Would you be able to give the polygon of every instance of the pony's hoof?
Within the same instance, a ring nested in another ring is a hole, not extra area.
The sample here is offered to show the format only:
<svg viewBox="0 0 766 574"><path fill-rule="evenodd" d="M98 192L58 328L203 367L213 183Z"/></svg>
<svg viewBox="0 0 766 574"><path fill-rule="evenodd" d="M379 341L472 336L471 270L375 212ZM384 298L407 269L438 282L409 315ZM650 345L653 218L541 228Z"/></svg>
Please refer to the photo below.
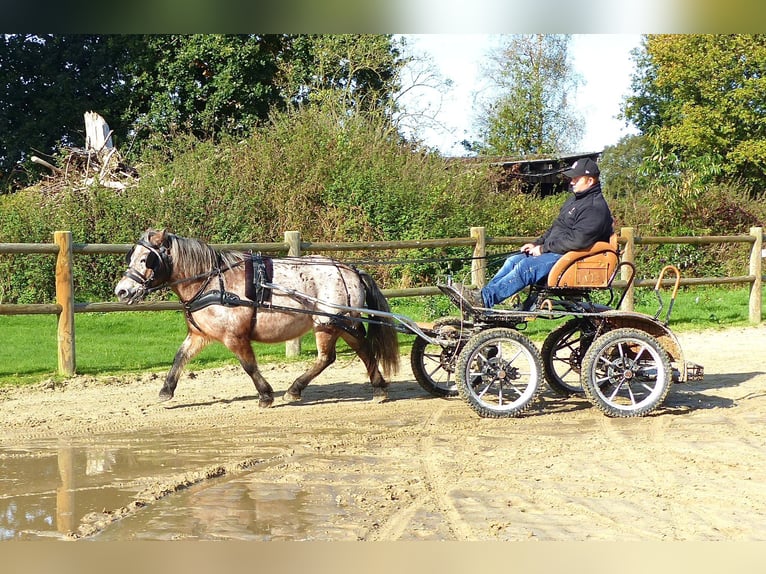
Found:
<svg viewBox="0 0 766 574"><path fill-rule="evenodd" d="M285 392L283 396L283 400L286 402L298 402L302 399L300 395L292 394L294 393Z"/></svg>
<svg viewBox="0 0 766 574"><path fill-rule="evenodd" d="M260 399L259 402L259 408L263 408L263 409L272 407L273 402L273 398L268 398L270 399Z"/></svg>
<svg viewBox="0 0 766 574"><path fill-rule="evenodd" d="M162 390L161 390L159 394L159 402L164 402L169 400L173 398L173 393L168 391Z"/></svg>
<svg viewBox="0 0 766 574"><path fill-rule="evenodd" d="M384 402L388 400L388 393L386 389L379 389L375 388L377 389L373 389L373 402L378 403Z"/></svg>

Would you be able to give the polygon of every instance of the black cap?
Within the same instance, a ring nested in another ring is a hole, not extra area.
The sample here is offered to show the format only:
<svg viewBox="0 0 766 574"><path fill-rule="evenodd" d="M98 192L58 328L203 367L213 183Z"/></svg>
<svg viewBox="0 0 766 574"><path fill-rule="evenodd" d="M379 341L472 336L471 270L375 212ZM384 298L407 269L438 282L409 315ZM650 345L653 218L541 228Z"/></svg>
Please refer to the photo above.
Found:
<svg viewBox="0 0 766 574"><path fill-rule="evenodd" d="M583 176L599 177L600 172L599 168L595 161L594 161L589 158L584 158L578 160L568 169L563 172L563 175L569 178L573 178Z"/></svg>

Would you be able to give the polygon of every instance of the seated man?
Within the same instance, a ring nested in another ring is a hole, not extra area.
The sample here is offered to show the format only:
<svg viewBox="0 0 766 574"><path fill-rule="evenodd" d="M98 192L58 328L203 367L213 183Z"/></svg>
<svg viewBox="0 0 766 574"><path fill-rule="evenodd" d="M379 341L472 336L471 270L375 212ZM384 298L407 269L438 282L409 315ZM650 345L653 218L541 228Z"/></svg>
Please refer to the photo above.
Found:
<svg viewBox="0 0 766 574"><path fill-rule="evenodd" d="M474 290L463 287L461 293L464 299L474 307L490 308L517 293L527 286L535 284L545 278L558 259L568 251L588 249L598 241L608 241L613 232L613 217L602 194L599 177L600 172L597 163L588 158L578 160L562 174L570 179L570 189L574 192L563 205L558 216L549 229L537 240L522 246L519 253L508 257L501 268L488 284L482 290Z"/></svg>

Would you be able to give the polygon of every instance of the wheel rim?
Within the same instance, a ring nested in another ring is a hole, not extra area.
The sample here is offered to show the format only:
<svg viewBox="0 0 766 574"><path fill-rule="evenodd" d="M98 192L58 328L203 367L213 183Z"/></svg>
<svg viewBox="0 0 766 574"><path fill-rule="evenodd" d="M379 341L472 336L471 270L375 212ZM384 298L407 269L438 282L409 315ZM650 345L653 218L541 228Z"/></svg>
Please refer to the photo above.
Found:
<svg viewBox="0 0 766 574"><path fill-rule="evenodd" d="M557 392L561 394L573 394L582 395L584 391L581 382L581 372L582 360L588 346L592 341L592 335L585 334L579 324L564 325L562 329L551 334L557 339L550 341L550 346L544 345L543 359L545 363L546 378L550 386Z"/></svg>
<svg viewBox="0 0 766 574"><path fill-rule="evenodd" d="M444 348L438 345L427 344L424 349L422 355L422 365L424 373L428 378L434 387L448 391L454 391L456 387L454 379L456 346L452 346Z"/></svg>
<svg viewBox="0 0 766 574"><path fill-rule="evenodd" d="M456 364L456 359L467 338L466 334L469 326L463 324L459 318L447 317L436 321L434 327L434 335L439 343L431 343L421 338L416 339L413 344L411 356L411 364L415 378L420 386L434 396L447 397L457 396L458 392L455 378Z"/></svg>
<svg viewBox="0 0 766 574"><path fill-rule="evenodd" d="M473 350L468 359L468 368L466 374L469 392L481 403L495 410L509 410L530 399L536 391L539 374L534 358L528 349L512 339L498 339L489 341Z"/></svg>
<svg viewBox="0 0 766 574"><path fill-rule="evenodd" d="M655 401L664 391L665 383L668 374L660 354L656 348L648 343L637 338L626 337L614 341L601 350L593 363L590 374L592 382L592 390L606 403L618 410L634 410Z"/></svg>

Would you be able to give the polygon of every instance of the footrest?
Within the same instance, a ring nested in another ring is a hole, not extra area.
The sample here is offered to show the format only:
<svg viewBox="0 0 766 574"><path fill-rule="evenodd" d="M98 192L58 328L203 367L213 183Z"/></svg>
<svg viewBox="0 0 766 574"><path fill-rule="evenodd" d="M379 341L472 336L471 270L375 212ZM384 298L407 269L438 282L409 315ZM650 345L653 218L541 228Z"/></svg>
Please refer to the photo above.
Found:
<svg viewBox="0 0 766 574"><path fill-rule="evenodd" d="M452 285L440 284L437 286L450 300L460 311L464 318L478 317L480 313L477 308L473 307L469 301L465 299L460 290Z"/></svg>
<svg viewBox="0 0 766 574"><path fill-rule="evenodd" d="M691 362L686 362L686 381L702 381L704 377L704 367L698 364Z"/></svg>
<svg viewBox="0 0 766 574"><path fill-rule="evenodd" d="M470 309L473 308L469 302L465 299L460 291L453 286L444 284L436 285L454 304L460 308L466 307Z"/></svg>

